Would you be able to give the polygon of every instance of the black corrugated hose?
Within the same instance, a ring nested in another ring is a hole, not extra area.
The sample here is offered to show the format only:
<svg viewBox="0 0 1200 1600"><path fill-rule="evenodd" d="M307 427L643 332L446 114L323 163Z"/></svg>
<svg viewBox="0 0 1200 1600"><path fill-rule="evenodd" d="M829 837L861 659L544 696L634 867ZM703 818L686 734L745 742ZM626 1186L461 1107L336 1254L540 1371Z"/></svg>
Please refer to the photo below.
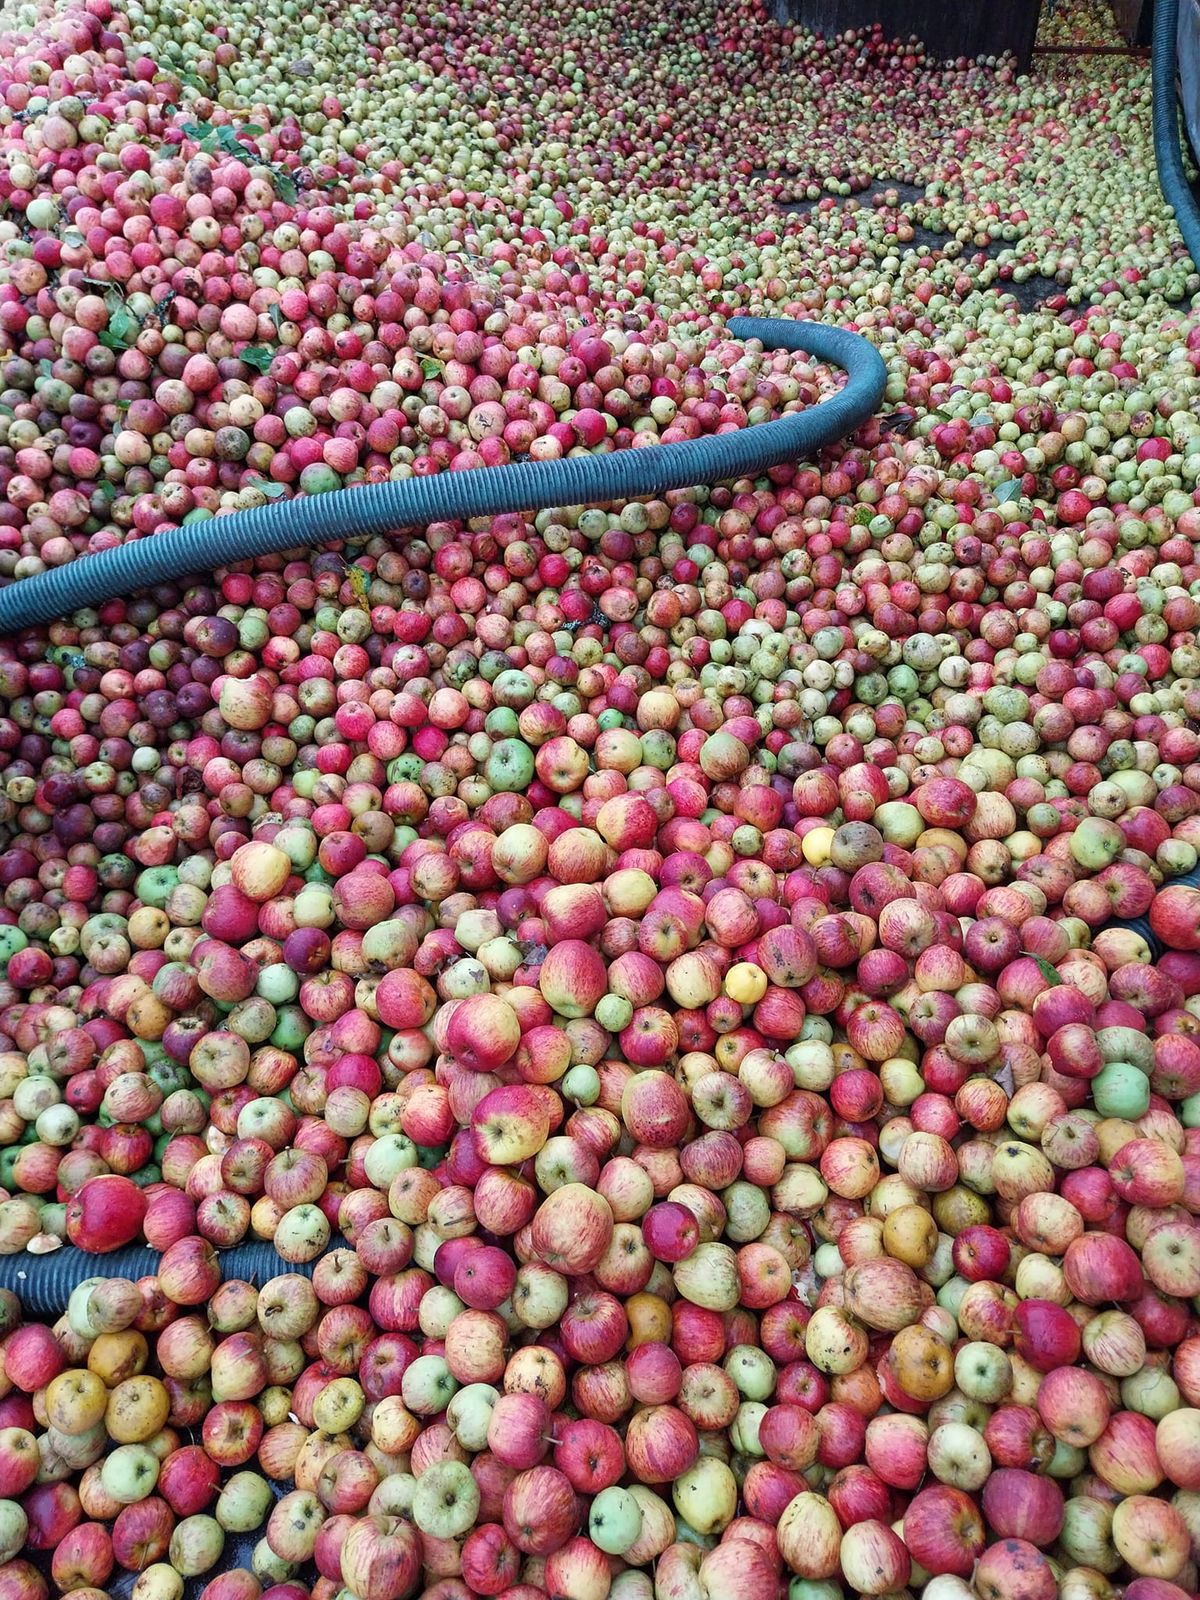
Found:
<svg viewBox="0 0 1200 1600"><path fill-rule="evenodd" d="M27 1315L36 1318L56 1318L65 1312L71 1292L89 1277L127 1278L134 1281L157 1273L162 1254L141 1243L98 1256L68 1244L43 1256L26 1252L0 1256L0 1290L10 1290L18 1296ZM311 1277L316 1262L292 1263L284 1260L270 1243L252 1240L219 1252L224 1280L243 1280L258 1286L281 1274L296 1273ZM339 1237L332 1240L328 1249L344 1247L347 1241Z"/></svg>
<svg viewBox="0 0 1200 1600"><path fill-rule="evenodd" d="M1173 210L1177 224L1194 265L1200 268L1200 212L1184 171L1179 123L1180 119L1176 84L1178 65L1178 0L1155 0L1152 41L1152 124L1156 163L1161 191Z"/></svg>

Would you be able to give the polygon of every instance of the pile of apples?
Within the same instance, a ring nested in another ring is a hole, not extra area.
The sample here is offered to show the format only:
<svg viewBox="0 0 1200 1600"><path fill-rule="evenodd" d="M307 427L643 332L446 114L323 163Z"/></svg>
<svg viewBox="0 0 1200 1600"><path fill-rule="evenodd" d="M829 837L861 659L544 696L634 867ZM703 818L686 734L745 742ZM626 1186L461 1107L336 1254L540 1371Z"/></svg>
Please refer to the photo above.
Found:
<svg viewBox="0 0 1200 1600"><path fill-rule="evenodd" d="M1184 881L1200 860L1200 323L1177 305L1200 281L1152 184L1147 74L1113 57L1020 79L1009 62L942 64L876 29L816 40L744 0L589 5L40 0L0 16L0 577L16 581L115 545L296 494L708 437L817 405L841 380L816 362L728 338L735 312L834 319L872 338L889 364L885 412L813 461L628 503L509 514L247 562L97 607L0 643L0 1253L27 1275L64 1246L97 1258L53 1327L0 1291L0 1600L476 1600L902 1600L1189 1600L1200 1592L1200 891ZM1002 291L1037 274L1062 291L1031 312ZM1059 5L1056 37L1101 37L1090 9ZM239 1276L237 1245L269 1247L276 1270Z"/></svg>

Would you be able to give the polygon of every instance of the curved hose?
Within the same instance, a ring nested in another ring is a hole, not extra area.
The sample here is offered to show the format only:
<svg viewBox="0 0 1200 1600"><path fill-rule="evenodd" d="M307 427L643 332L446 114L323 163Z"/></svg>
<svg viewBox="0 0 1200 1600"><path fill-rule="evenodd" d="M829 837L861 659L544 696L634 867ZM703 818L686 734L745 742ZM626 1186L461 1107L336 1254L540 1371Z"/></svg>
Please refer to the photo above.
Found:
<svg viewBox="0 0 1200 1600"><path fill-rule="evenodd" d="M1176 85L1177 59L1178 0L1156 0L1153 19L1152 52L1152 121L1155 155L1160 187L1164 197L1172 208L1181 234L1193 263L1200 268L1200 213L1185 175L1182 158Z"/></svg>
<svg viewBox="0 0 1200 1600"><path fill-rule="evenodd" d="M56 1318L65 1312L71 1292L87 1278L98 1276L137 1279L157 1273L162 1255L145 1244L129 1246L103 1255L91 1254L70 1245L44 1256L25 1252L0 1256L0 1290L10 1290L18 1296L27 1315ZM280 1274L295 1273L311 1278L316 1262L290 1263L281 1258L270 1243L252 1240L219 1252L224 1280L241 1279L257 1286ZM343 1237L332 1238L328 1250L346 1246Z"/></svg>
<svg viewBox="0 0 1200 1600"><path fill-rule="evenodd" d="M842 367L848 376L845 388L801 413L703 440L375 484L272 504L178 528L118 546L8 586L0 594L0 634L8 634L152 585L265 554L441 521L631 498L760 473L771 466L804 458L856 429L877 411L887 382L884 361L867 339L843 329L776 318L736 317L727 324L734 338L761 340L765 346L803 352Z"/></svg>

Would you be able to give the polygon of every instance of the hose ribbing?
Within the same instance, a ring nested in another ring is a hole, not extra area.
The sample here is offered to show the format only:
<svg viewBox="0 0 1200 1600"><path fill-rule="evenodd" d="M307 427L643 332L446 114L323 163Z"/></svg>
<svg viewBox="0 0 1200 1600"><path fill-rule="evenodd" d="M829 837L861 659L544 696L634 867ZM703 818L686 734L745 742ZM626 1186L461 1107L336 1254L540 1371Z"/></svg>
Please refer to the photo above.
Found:
<svg viewBox="0 0 1200 1600"><path fill-rule="evenodd" d="M150 586L270 553L449 520L625 499L760 473L768 467L805 458L856 429L879 408L887 373L880 354L860 335L839 328L775 318L736 317L727 324L732 336L806 354L841 367L848 377L843 389L801 413L715 437L554 461L535 462L375 484L276 503L177 528L118 546L8 586L0 592L0 634L9 634Z"/></svg>
<svg viewBox="0 0 1200 1600"><path fill-rule="evenodd" d="M1179 125L1179 112L1176 88L1177 60L1178 0L1156 0L1153 19L1152 50L1152 124L1155 155L1160 187L1164 197L1172 208L1181 234L1193 263L1200 268L1200 213L1184 172Z"/></svg>
<svg viewBox="0 0 1200 1600"><path fill-rule="evenodd" d="M162 1255L145 1244L129 1246L106 1254L91 1254L70 1245L44 1256L25 1252L0 1256L0 1288L16 1293L27 1316L55 1319L65 1312L71 1292L86 1279L97 1276L136 1279L157 1274ZM284 1261L270 1243L252 1240L220 1252L223 1280L241 1279L258 1286L281 1274L296 1273L311 1277L316 1262L296 1264ZM346 1241L339 1237L331 1240L328 1250L345 1246Z"/></svg>

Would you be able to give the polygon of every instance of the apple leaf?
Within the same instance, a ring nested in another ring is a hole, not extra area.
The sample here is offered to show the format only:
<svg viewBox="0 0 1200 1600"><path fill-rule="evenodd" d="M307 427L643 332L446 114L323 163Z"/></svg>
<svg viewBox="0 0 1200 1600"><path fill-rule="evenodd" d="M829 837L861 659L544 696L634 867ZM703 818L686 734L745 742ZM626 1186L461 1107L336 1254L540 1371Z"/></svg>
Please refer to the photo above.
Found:
<svg viewBox="0 0 1200 1600"><path fill-rule="evenodd" d="M250 346L242 351L238 359L261 373L265 373L269 368L273 358L273 351L266 346Z"/></svg>
<svg viewBox="0 0 1200 1600"><path fill-rule="evenodd" d="M996 486L994 492L998 503L1003 504L1020 497L1022 491L1020 481L1016 479L1009 479Z"/></svg>
<svg viewBox="0 0 1200 1600"><path fill-rule="evenodd" d="M1061 986L1064 981L1052 964L1043 958L1028 952L1022 952L1022 954L1033 960L1042 976L1051 986Z"/></svg>
<svg viewBox="0 0 1200 1600"><path fill-rule="evenodd" d="M429 357L421 357L420 364L423 376L428 380L441 375L445 369L445 363L435 358Z"/></svg>

